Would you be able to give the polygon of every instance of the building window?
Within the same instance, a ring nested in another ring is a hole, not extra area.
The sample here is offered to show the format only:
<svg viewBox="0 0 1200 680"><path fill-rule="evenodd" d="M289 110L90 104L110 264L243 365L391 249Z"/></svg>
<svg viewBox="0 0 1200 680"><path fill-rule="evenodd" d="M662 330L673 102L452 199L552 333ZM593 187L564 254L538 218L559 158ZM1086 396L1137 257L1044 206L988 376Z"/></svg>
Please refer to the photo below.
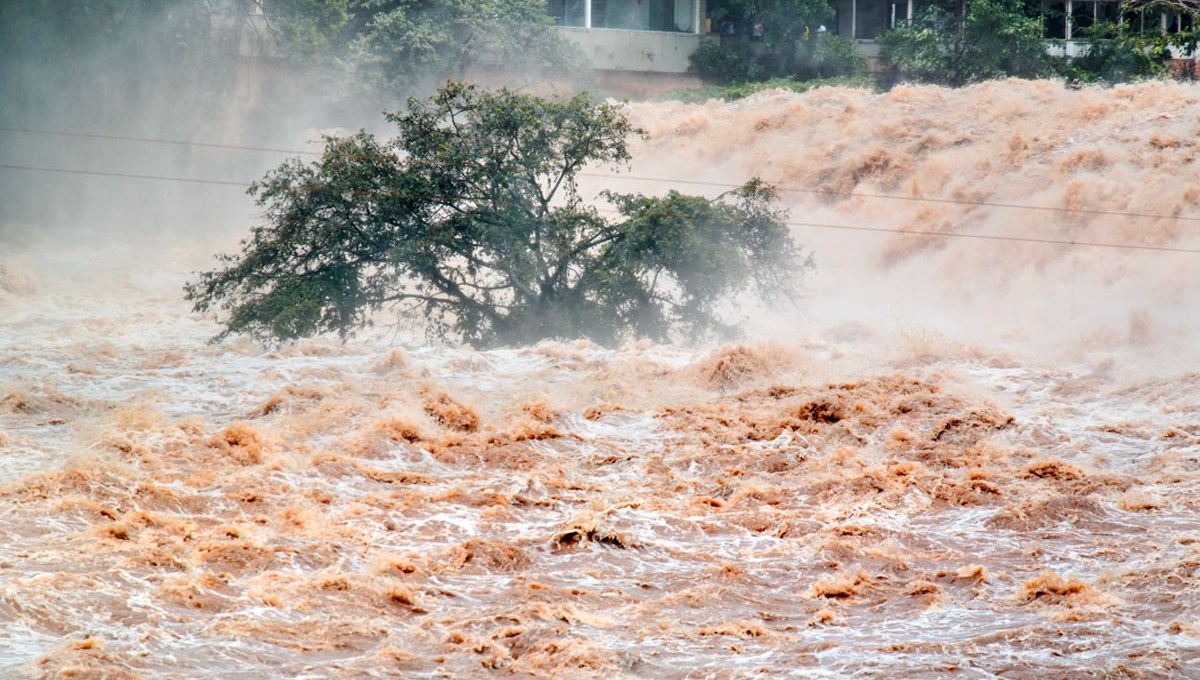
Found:
<svg viewBox="0 0 1200 680"><path fill-rule="evenodd" d="M693 32L695 6L692 0L591 0L591 27L672 32ZM586 27L586 0L547 0L547 11L558 26Z"/></svg>
<svg viewBox="0 0 1200 680"><path fill-rule="evenodd" d="M564 26L583 27L585 23L585 0L549 0L547 9L557 25Z"/></svg>

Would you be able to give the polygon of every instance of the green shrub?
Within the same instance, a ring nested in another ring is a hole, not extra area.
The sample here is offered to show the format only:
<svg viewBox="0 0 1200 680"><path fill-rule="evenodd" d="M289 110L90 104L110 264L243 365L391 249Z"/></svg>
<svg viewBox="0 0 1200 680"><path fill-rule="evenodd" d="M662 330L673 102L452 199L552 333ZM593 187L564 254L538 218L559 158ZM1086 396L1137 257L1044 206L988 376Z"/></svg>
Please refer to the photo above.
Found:
<svg viewBox="0 0 1200 680"><path fill-rule="evenodd" d="M1004 77L1041 77L1049 72L1040 18L1028 16L1019 0L971 0L959 27L958 15L936 6L928 8L914 23L897 27L881 36L883 58L894 66L900 79L957 86L979 81Z"/></svg>
<svg viewBox="0 0 1200 680"><path fill-rule="evenodd" d="M706 81L719 84L760 80L769 77L768 69L759 56L755 54L747 43L723 44L717 41L705 41L690 57L691 64L696 73Z"/></svg>
<svg viewBox="0 0 1200 680"><path fill-rule="evenodd" d="M1123 26L1118 26L1111 23L1102 23L1081 31L1088 42L1087 51L1083 54L1068 61L1072 70L1064 75L1069 82L1095 82L1114 83L1163 75L1166 71L1164 64L1167 54L1166 49L1158 35L1153 38L1140 35Z"/></svg>
<svg viewBox="0 0 1200 680"><path fill-rule="evenodd" d="M822 87L833 86L866 89L874 89L874 82L870 77L862 75L803 80L798 80L792 77L778 78L764 81L735 83L723 86L709 86L676 90L659 97L660 101L680 101L688 103L701 103L713 99L732 101L744 98L767 90L782 89L800 93Z"/></svg>
<svg viewBox="0 0 1200 680"><path fill-rule="evenodd" d="M941 47L945 41L947 15L939 8L930 8L921 14L914 23L906 23L884 33L879 39L881 46L881 57L895 69L901 79L919 82L947 82L952 79L947 72L950 68Z"/></svg>
<svg viewBox="0 0 1200 680"><path fill-rule="evenodd" d="M835 76L865 76L868 71L867 57L860 52L854 40L837 36L824 36L810 42L810 63L815 76L819 78Z"/></svg>

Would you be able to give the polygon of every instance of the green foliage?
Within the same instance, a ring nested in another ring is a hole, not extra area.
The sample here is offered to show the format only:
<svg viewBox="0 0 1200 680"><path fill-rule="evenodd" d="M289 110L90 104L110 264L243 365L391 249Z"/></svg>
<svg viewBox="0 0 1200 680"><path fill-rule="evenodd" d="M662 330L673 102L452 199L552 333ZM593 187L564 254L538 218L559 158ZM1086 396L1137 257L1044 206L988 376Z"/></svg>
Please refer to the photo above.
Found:
<svg viewBox="0 0 1200 680"><path fill-rule="evenodd" d="M1027 15L1021 3L1015 0L972 0L968 5L962 34L964 42L960 52L962 58L961 71L967 80L982 80L1007 77L1036 78L1046 73L1046 55L1042 23L1038 17Z"/></svg>
<svg viewBox="0 0 1200 680"><path fill-rule="evenodd" d="M901 79L958 86L985 80L1006 77L1037 77L1047 74L1048 68L1040 18L1029 16L1020 0L969 0L960 21L958 14L938 6L931 6L912 24L898 27L881 36L882 56L896 68Z"/></svg>
<svg viewBox="0 0 1200 680"><path fill-rule="evenodd" d="M1088 42L1086 52L1081 56L1068 60L1064 74L1069 82L1086 83L1117 83L1141 78L1161 76L1167 72L1164 63L1167 53L1166 46L1161 35L1146 36L1138 33L1125 26L1119 26L1112 23L1102 23L1083 30L1082 35Z"/></svg>
<svg viewBox="0 0 1200 680"><path fill-rule="evenodd" d="M858 50L856 43L852 40L835 36L824 36L805 41L791 41L786 59L781 58L779 54L756 48L754 43L742 41L723 43L707 40L691 57L692 67L701 78L708 82L725 85L792 79L819 79L840 76L865 76L868 72L867 58Z"/></svg>
<svg viewBox="0 0 1200 680"><path fill-rule="evenodd" d="M735 101L764 91L780 89L800 93L821 87L846 87L873 90L875 86L873 79L865 76L844 76L800 81L790 77L773 79L764 81L735 83L723 86L708 86L675 90L667 93L658 99L664 101L680 101L690 103L702 103L712 99L719 99L727 101Z"/></svg>
<svg viewBox="0 0 1200 680"><path fill-rule="evenodd" d="M610 221L583 200L576 183L577 174L588 164L623 164L629 159L626 138L639 134L616 105L591 103L583 94L567 100L548 100L501 90L492 94L452 83L427 100L411 99L406 113L387 116L398 128L398 137L385 143L364 132L346 139L328 139L324 154L317 162L288 161L251 188L266 218L243 243L242 254L220 256L222 268L202 274L185 288L197 311L216 309L225 313L223 337L240 332L268 341L281 341L329 331L345 337L370 322L372 314L386 309L404 319L424 319L429 335L489 346L525 343L547 338L584 336L606 344L637 335L659 339L729 332L717 314L720 301L754 283L762 295L789 291L807 265L790 239L773 189L755 180L714 200L672 192L663 197L607 193L620 218Z"/></svg>
<svg viewBox="0 0 1200 680"><path fill-rule="evenodd" d="M880 36L881 57L896 69L901 79L918 82L953 83L958 80L958 73L947 54L953 35L954 28L951 17L940 8L929 8L910 24L902 24Z"/></svg>
<svg viewBox="0 0 1200 680"><path fill-rule="evenodd" d="M543 0L356 0L352 7L355 17L351 28L354 36L350 46L349 61L366 92L374 94L412 94L426 92L447 79L461 79L473 65L486 64L538 75L572 76L583 68L583 56L555 30Z"/></svg>
<svg viewBox="0 0 1200 680"><path fill-rule="evenodd" d="M693 69L704 81L721 84L762 80L768 77L769 69L757 53L753 51L747 42L724 45L716 41L706 41L689 57Z"/></svg>
<svg viewBox="0 0 1200 680"><path fill-rule="evenodd" d="M849 63L835 62L833 53L821 54L821 61L814 61L814 55L806 48L797 48L808 28L814 27L834 15L827 0L720 0L709 4L710 15L714 20L713 31L718 31L722 22L731 21L740 25L740 32L731 38L705 42L691 57L693 69L706 81L719 84L757 81L790 76L818 77L855 73L860 61L865 73L865 59L854 51ZM747 33L753 23L761 23L763 27L763 41L749 41ZM830 45L830 49L842 49L842 45Z"/></svg>
<svg viewBox="0 0 1200 680"><path fill-rule="evenodd" d="M770 49L780 45L789 48L803 36L805 27L813 27L831 18L834 14L833 9L826 0L717 0L708 4L715 19L727 19L745 23L758 22L764 25L764 40Z"/></svg>
<svg viewBox="0 0 1200 680"><path fill-rule="evenodd" d="M282 52L291 59L303 63L316 62L332 58L341 31L350 19L348 0L271 0L268 6L269 11L268 18L270 25L279 32Z"/></svg>
<svg viewBox="0 0 1200 680"><path fill-rule="evenodd" d="M842 37L825 35L803 42L805 58L802 63L805 68L811 71L812 78L826 78L838 76L866 76L868 72L867 58L859 51L855 41Z"/></svg>

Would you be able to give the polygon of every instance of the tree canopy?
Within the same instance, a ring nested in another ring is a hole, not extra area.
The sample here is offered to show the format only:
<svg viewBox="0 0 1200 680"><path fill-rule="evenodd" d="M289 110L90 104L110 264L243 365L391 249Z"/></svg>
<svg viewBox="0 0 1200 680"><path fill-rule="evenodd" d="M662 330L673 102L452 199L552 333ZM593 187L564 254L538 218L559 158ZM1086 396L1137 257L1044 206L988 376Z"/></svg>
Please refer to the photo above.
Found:
<svg viewBox="0 0 1200 680"><path fill-rule="evenodd" d="M780 42L794 41L803 37L805 27L812 28L834 16L834 12L827 0L717 0L708 4L710 13L714 21L714 30L718 29L721 22L728 20L749 24L755 21L764 25L764 40Z"/></svg>
<svg viewBox="0 0 1200 680"><path fill-rule="evenodd" d="M295 61L303 62L317 62L331 56L335 50L342 48L341 33L351 18L349 0L270 0L265 7L268 26L276 31L282 53Z"/></svg>
<svg viewBox="0 0 1200 680"><path fill-rule="evenodd" d="M929 5L912 24L903 24L881 36L883 58L895 66L901 79L957 86L979 81L1009 76L1036 78L1048 74L1049 63L1043 38L1043 24L1040 17L1030 12L1022 0L972 0L968 3L944 3Z"/></svg>
<svg viewBox="0 0 1200 680"><path fill-rule="evenodd" d="M351 6L354 17L350 27L351 36L347 57L358 84L372 93L391 92L411 93L431 90L430 84L463 78L471 67L485 64L542 75L551 70L557 75L574 75L583 63L581 54L553 29L553 22L542 0L357 0Z"/></svg>
<svg viewBox="0 0 1200 680"><path fill-rule="evenodd" d="M1064 16L1062 12L1031 0L935 0L910 24L901 24L880 37L882 58L895 67L895 76L903 80L958 86L995 78L1060 76L1070 83L1119 82L1166 73L1164 63L1173 53L1194 54L1200 41L1200 29L1196 28L1197 9L1194 0L1139 0L1120 4L1120 20L1109 14L1107 19L1095 20L1089 15L1080 26L1076 15ZM1047 28L1062 28L1067 20L1075 27L1072 39L1079 40L1081 49L1071 56L1050 56L1047 52ZM1183 17L1182 28L1163 31L1158 23L1166 17L1174 24L1176 17Z"/></svg>
<svg viewBox="0 0 1200 680"><path fill-rule="evenodd" d="M239 332L273 343L330 331L345 337L370 323L374 313L391 312L399 320L423 320L430 336L488 346L522 344L546 338L586 337L605 344L636 336L662 340L731 332L719 313L722 302L752 286L764 298L791 292L810 264L790 238L773 189L755 179L714 199L671 192L661 197L605 192L614 216L611 220L580 194L577 177L588 164L621 165L629 160L628 139L645 133L631 125L618 105L593 103L584 95L557 100L450 83L428 100L410 99L407 112L387 115L399 132L386 142L365 132L328 142L322 157L312 162L288 161L250 188L263 210L263 220L243 242L241 254L218 256L223 267L201 274L185 288L197 311L219 310L225 327L218 339Z"/></svg>
<svg viewBox="0 0 1200 680"><path fill-rule="evenodd" d="M818 26L834 18L835 12L827 0L718 0L707 4L714 31L721 31L729 21L735 24L733 39L704 42L691 57L691 63L697 74L708 81L722 84L759 81L783 77L807 78L867 74L867 62L852 40L824 34L818 41ZM761 39L751 41L749 33L754 25L762 26Z"/></svg>

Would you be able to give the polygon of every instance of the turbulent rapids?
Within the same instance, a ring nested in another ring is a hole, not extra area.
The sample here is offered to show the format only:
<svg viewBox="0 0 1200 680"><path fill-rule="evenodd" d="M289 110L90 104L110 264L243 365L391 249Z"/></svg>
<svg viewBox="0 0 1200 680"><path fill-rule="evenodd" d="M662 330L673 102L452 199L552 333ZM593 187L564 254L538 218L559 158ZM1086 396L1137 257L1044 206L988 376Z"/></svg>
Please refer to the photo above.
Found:
<svg viewBox="0 0 1200 680"><path fill-rule="evenodd" d="M1161 83L1072 92L1052 83L995 82L960 91L904 87L882 95L839 89L769 94L732 104L631 104L631 116L650 132L625 175L589 178L589 185L658 192L666 178L721 184L756 174L788 187L796 238L814 252L818 268L800 310L743 310L747 341L707 348L557 342L490 352L424 346L383 333L344 345L318 339L275 350L237 340L213 346L214 320L190 314L179 286L236 237L158 236L135 248L29 235L0 255L0 676L11 677L187 678L450 677L1200 677L1200 374L1195 374L1200 192L1192 180L1200 147L1200 89Z"/></svg>

